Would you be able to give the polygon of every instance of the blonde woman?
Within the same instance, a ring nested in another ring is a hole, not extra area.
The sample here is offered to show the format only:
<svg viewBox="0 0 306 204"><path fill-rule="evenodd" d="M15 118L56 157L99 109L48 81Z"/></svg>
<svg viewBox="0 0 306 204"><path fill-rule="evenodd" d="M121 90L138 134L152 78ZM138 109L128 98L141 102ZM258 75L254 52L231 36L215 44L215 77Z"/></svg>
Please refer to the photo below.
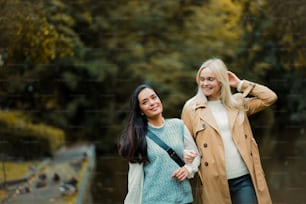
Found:
<svg viewBox="0 0 306 204"><path fill-rule="evenodd" d="M258 148L249 123L248 116L260 111L272 105L277 99L276 94L271 90L265 86L261 85L245 80L240 80L234 73L229 71L223 61L219 59L210 59L203 63L197 72L196 79L198 90L197 94L185 103L182 113L182 118L195 140L199 150L202 155L199 173L202 185L201 196L201 203L210 204L270 204L272 203L262 167ZM231 87L237 89L239 93L231 94Z"/></svg>

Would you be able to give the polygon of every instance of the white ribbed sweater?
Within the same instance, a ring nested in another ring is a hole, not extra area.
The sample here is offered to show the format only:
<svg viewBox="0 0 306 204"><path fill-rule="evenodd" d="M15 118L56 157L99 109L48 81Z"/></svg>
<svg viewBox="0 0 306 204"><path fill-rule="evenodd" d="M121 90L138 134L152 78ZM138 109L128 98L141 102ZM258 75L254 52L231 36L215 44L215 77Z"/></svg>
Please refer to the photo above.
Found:
<svg viewBox="0 0 306 204"><path fill-rule="evenodd" d="M229 179L236 178L238 177L249 173L245 164L232 138L232 137L229 125L226 109L219 99L215 101L210 101L209 100L208 105L213 114L218 125L219 129L223 141L225 156L224 154L227 177Z"/></svg>

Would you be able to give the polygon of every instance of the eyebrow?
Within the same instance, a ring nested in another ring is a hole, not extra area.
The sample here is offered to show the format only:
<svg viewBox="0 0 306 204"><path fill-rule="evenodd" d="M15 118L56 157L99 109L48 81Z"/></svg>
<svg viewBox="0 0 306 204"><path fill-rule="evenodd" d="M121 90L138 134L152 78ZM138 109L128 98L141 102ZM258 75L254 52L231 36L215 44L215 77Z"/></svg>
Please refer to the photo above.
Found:
<svg viewBox="0 0 306 204"><path fill-rule="evenodd" d="M154 93L152 94L148 97L141 100L143 102L147 100L149 99L147 98L150 98L154 96L158 96L156 95L158 94Z"/></svg>
<svg viewBox="0 0 306 204"><path fill-rule="evenodd" d="M216 79L216 77L212 76L208 76L206 77L200 76L200 78L205 79L210 79L208 78L213 79L211 78Z"/></svg>

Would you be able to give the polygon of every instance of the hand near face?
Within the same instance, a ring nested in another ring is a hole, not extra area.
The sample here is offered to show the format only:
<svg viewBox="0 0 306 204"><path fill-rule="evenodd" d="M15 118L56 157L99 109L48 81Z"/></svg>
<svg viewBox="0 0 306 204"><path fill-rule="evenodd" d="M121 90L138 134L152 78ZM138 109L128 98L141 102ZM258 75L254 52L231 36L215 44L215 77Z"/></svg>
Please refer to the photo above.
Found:
<svg viewBox="0 0 306 204"><path fill-rule="evenodd" d="M232 87L237 88L240 81L241 81L233 72L229 71L226 73L228 73L229 85Z"/></svg>

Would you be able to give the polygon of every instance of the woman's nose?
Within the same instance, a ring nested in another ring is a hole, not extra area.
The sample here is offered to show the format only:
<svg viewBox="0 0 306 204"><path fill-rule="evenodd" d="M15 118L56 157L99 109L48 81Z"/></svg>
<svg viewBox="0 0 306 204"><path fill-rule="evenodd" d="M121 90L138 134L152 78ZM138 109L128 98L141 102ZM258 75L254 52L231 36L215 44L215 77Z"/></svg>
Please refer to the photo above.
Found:
<svg viewBox="0 0 306 204"><path fill-rule="evenodd" d="M154 100L149 100L149 104L152 105L154 104Z"/></svg>
<svg viewBox="0 0 306 204"><path fill-rule="evenodd" d="M209 83L208 80L204 80L202 81L203 85L207 85Z"/></svg>

